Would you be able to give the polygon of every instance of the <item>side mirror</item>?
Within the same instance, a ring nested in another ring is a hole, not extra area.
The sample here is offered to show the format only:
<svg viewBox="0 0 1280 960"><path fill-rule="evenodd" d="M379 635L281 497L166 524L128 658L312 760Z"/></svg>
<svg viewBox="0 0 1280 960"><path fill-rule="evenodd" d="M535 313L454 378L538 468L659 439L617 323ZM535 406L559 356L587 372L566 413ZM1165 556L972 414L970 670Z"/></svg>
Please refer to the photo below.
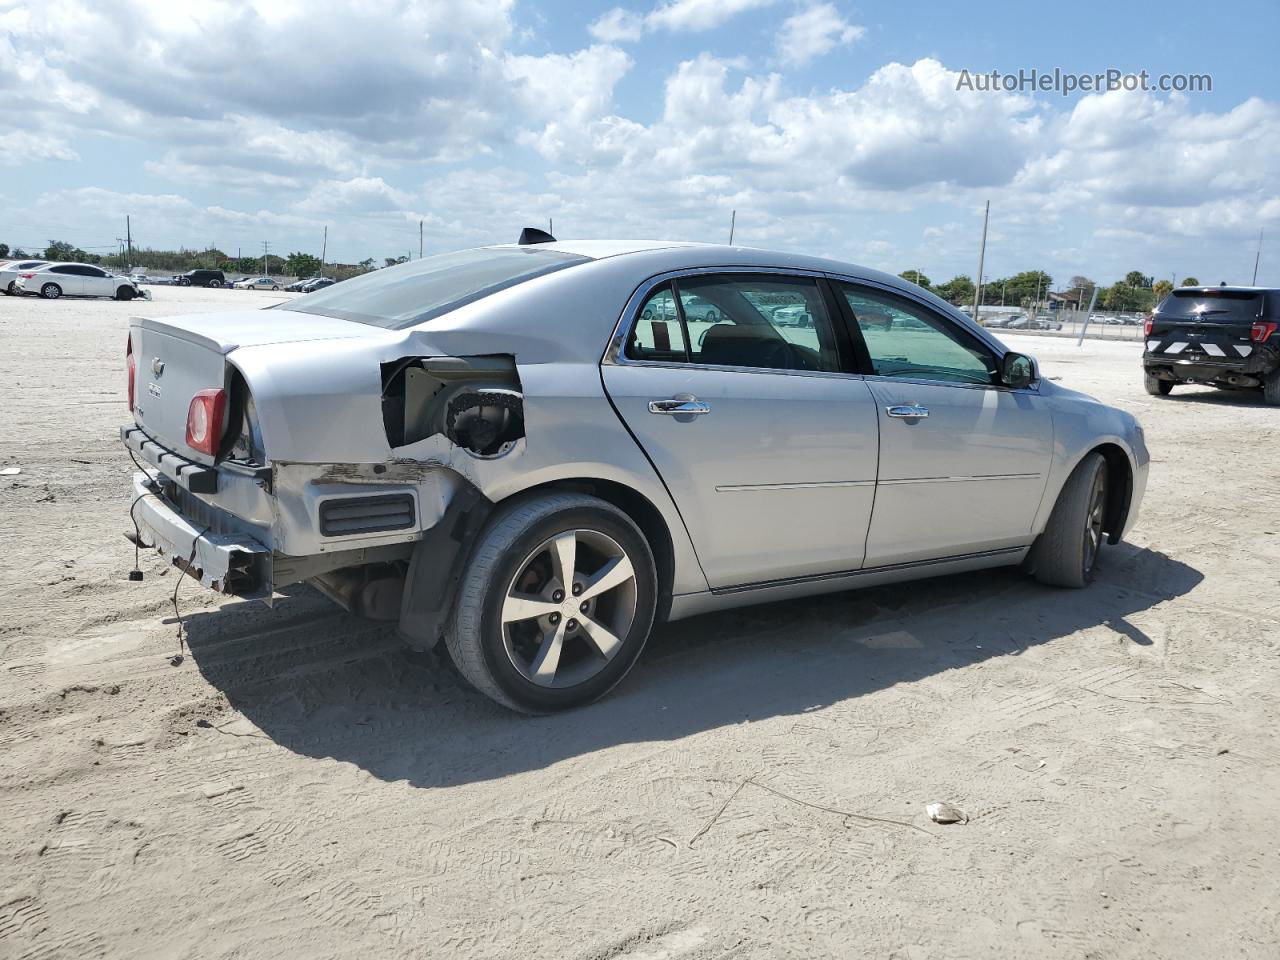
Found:
<svg viewBox="0 0 1280 960"><path fill-rule="evenodd" d="M1014 389L1022 388L1030 385L1038 380L1038 371L1034 360L1027 355L1012 352L1005 354L1001 366L1001 385Z"/></svg>

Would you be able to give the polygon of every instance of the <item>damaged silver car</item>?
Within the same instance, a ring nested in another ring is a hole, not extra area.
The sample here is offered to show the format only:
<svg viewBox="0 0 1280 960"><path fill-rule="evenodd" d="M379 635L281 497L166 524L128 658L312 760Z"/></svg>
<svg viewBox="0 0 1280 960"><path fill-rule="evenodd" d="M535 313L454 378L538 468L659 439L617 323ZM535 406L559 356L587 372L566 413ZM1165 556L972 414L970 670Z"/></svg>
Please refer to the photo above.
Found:
<svg viewBox="0 0 1280 960"><path fill-rule="evenodd" d="M369 274L264 310L132 321L126 355L132 423L120 433L139 464L132 513L142 541L214 591L266 601L285 585L307 581L357 615L395 623L410 643L423 648L443 640L459 670L477 689L515 710L545 712L592 702L617 684L635 663L655 623L740 605L1017 563L1048 584L1079 587L1090 582L1104 542L1118 542L1135 520L1150 460L1133 416L1039 378L1037 366L939 299L895 277L837 261L734 247L663 242L564 242L527 230L521 242L435 256Z"/></svg>

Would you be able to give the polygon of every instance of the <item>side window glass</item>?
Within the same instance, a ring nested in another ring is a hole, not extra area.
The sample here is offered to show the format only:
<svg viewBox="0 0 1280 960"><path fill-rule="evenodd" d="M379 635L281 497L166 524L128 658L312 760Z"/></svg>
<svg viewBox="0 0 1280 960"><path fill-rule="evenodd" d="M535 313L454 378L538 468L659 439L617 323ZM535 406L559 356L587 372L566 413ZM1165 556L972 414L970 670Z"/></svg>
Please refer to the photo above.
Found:
<svg viewBox="0 0 1280 960"><path fill-rule="evenodd" d="M58 266L50 269L50 273L67 274L74 274L74 268L67 266Z"/></svg>
<svg viewBox="0 0 1280 960"><path fill-rule="evenodd" d="M692 362L709 365L791 370L838 372L841 368L833 327L816 280L772 275L701 275L678 279L677 284L686 319Z"/></svg>
<svg viewBox="0 0 1280 960"><path fill-rule="evenodd" d="M625 352L628 359L668 362L686 362L688 358L687 344L676 308L674 294L670 284L664 284L653 291L645 301L638 313L627 343Z"/></svg>
<svg viewBox="0 0 1280 960"><path fill-rule="evenodd" d="M993 352L939 316L906 300L865 288L841 284L840 291L848 303L871 359L874 373L879 376L991 385L999 382L997 362Z"/></svg>

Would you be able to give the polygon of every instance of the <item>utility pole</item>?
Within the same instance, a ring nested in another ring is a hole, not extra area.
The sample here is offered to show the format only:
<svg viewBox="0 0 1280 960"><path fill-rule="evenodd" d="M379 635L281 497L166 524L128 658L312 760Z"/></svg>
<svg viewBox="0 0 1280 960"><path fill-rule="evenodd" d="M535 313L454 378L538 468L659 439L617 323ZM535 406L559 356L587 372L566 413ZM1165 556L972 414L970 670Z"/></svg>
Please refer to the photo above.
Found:
<svg viewBox="0 0 1280 960"><path fill-rule="evenodd" d="M325 225L324 230L322 246L321 267L319 272L321 276L324 276L324 266L327 254L327 225Z"/></svg>
<svg viewBox="0 0 1280 960"><path fill-rule="evenodd" d="M736 208L731 213L731 224L729 238L729 245L732 246L734 242L734 237L736 222Z"/></svg>
<svg viewBox="0 0 1280 960"><path fill-rule="evenodd" d="M419 224L419 259L423 259L423 248L424 226L424 221L420 219Z"/></svg>
<svg viewBox="0 0 1280 960"><path fill-rule="evenodd" d="M1259 236L1252 281L1251 285L1256 286L1258 268L1259 264L1263 235L1263 231L1260 227Z"/></svg>
<svg viewBox="0 0 1280 960"><path fill-rule="evenodd" d="M263 276L268 276L267 267L270 242L266 241L263 241L263 268L262 272Z"/></svg>
<svg viewBox="0 0 1280 960"><path fill-rule="evenodd" d="M132 270L132 261L133 255L131 237L131 231L130 216L126 214L126 240L128 251L128 262L127 266L130 271Z"/></svg>
<svg viewBox="0 0 1280 960"><path fill-rule="evenodd" d="M553 218L549 216L548 225L548 233L554 236Z"/></svg>
<svg viewBox="0 0 1280 960"><path fill-rule="evenodd" d="M986 243L989 217L990 201L988 200L986 204L977 276L977 282L975 286L974 315L973 319L976 323L980 323L980 306L982 298L983 276Z"/></svg>

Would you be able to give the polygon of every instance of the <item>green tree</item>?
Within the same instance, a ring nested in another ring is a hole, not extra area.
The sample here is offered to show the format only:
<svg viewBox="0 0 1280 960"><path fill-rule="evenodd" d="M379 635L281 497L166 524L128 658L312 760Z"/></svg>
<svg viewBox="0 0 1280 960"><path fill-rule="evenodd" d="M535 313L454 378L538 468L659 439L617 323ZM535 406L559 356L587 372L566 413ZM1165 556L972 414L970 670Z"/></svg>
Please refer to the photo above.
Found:
<svg viewBox="0 0 1280 960"><path fill-rule="evenodd" d="M9 255L10 249L7 244L0 243L0 259L7 258Z"/></svg>
<svg viewBox="0 0 1280 960"><path fill-rule="evenodd" d="M899 274L901 278L925 288L929 290L932 286L931 281L918 268L905 271Z"/></svg>
<svg viewBox="0 0 1280 960"><path fill-rule="evenodd" d="M1193 287L1200 286L1200 281L1194 277L1187 277L1182 282L1181 286L1186 287Z"/></svg>
<svg viewBox="0 0 1280 960"><path fill-rule="evenodd" d="M357 266L365 271L371 271L374 267L374 258L370 257L358 262Z"/></svg>
<svg viewBox="0 0 1280 960"><path fill-rule="evenodd" d="M1043 271L1023 271L1001 282L1004 286L1003 291L1006 305L1027 306L1037 299L1045 299L1053 278Z"/></svg>
<svg viewBox="0 0 1280 960"><path fill-rule="evenodd" d="M315 256L299 252L292 252L284 262L284 273L291 276L300 277L312 277L320 274L322 267L321 261Z"/></svg>
<svg viewBox="0 0 1280 960"><path fill-rule="evenodd" d="M92 263L98 263L101 257L91 254L67 242L51 240L45 250L42 258L49 261L66 261Z"/></svg>
<svg viewBox="0 0 1280 960"><path fill-rule="evenodd" d="M386 267L394 266L408 262L408 256L400 256L398 257L385 257L384 259Z"/></svg>
<svg viewBox="0 0 1280 960"><path fill-rule="evenodd" d="M970 277L966 275L957 275L945 283L937 287L935 291L941 298L954 305L971 304L975 293L974 285Z"/></svg>
<svg viewBox="0 0 1280 960"><path fill-rule="evenodd" d="M1173 284L1167 280L1161 280L1153 284L1152 290L1155 302L1159 303L1173 291Z"/></svg>
<svg viewBox="0 0 1280 960"><path fill-rule="evenodd" d="M1151 288L1153 283L1153 278L1145 275L1138 271L1130 271L1125 276L1123 282L1130 286L1138 288Z"/></svg>

